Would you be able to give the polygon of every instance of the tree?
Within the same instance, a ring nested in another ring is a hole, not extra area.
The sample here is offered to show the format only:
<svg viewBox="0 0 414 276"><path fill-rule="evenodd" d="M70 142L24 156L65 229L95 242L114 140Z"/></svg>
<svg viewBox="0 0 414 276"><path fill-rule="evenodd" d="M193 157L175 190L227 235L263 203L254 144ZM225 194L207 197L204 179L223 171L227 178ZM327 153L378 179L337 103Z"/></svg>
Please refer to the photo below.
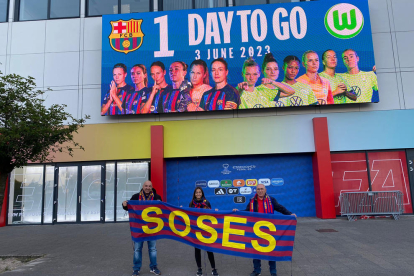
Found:
<svg viewBox="0 0 414 276"><path fill-rule="evenodd" d="M83 147L73 140L73 136L89 117L77 119L65 111L66 105L54 104L48 108L44 106L43 91L36 89L35 79L31 77L26 78L15 74L4 75L0 73L0 211L3 204L4 195L8 174L16 167L20 167L25 165L29 162L51 162L54 157L54 153L61 152L66 152L73 157L74 149L78 148L83 150Z"/></svg>

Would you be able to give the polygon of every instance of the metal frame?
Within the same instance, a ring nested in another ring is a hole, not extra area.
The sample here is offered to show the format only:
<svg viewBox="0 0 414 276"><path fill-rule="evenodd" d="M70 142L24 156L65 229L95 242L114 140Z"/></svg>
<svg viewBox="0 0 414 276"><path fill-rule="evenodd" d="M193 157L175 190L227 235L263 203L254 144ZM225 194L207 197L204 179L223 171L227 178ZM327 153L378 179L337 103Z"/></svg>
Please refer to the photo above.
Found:
<svg viewBox="0 0 414 276"><path fill-rule="evenodd" d="M24 22L29 21L49 20L61 19L65 19L80 18L81 12L81 0L77 0L79 1L79 14L78 16L60 17L52 18L50 17L51 1L53 0L48 0L47 9L47 18L40 19L26 20L20 20L20 1L22 0L15 0L14 13L14 20L15 22L20 21Z"/></svg>

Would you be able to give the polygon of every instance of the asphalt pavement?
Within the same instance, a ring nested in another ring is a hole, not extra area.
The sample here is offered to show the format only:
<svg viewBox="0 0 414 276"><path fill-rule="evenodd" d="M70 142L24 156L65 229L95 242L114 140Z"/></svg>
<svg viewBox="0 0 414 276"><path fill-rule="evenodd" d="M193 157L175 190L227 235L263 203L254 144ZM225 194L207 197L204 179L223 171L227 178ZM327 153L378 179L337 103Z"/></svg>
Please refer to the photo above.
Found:
<svg viewBox="0 0 414 276"><path fill-rule="evenodd" d="M298 222L293 255L293 262L277 262L278 276L289 275L297 276L308 275L359 275L363 276L376 275L414 275L414 216L402 216L398 221L388 218L361 220L350 222L343 218L324 220L313 218L298 218ZM123 223L105 223L7 226L0 229L0 256L40 255L44 256L17 269L3 274L16 276L21 275L132 275L132 244L128 223ZM158 268L162 271L162 275L194 276L197 269L194 256L194 248L172 240L157 240L158 260ZM249 275L253 270L252 260L246 258L215 254L216 266L220 275ZM143 250L143 265L140 275L154 275L149 272L149 261L146 243ZM212 275L207 256L202 250L202 258L204 275ZM270 275L267 263L262 261L262 275Z"/></svg>

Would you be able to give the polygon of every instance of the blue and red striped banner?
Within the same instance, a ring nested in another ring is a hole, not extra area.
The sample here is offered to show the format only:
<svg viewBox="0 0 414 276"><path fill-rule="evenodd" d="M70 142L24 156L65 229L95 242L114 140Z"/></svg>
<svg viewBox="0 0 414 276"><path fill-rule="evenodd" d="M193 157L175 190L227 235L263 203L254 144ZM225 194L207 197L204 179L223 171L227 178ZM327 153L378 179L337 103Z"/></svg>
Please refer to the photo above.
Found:
<svg viewBox="0 0 414 276"><path fill-rule="evenodd" d="M128 201L128 206L132 239L136 242L160 239L164 238L176 240L201 249L219 253L249 258L276 261L291 261L297 221L295 217L276 214L267 214L248 212L217 211L191 208L181 208L158 201Z"/></svg>

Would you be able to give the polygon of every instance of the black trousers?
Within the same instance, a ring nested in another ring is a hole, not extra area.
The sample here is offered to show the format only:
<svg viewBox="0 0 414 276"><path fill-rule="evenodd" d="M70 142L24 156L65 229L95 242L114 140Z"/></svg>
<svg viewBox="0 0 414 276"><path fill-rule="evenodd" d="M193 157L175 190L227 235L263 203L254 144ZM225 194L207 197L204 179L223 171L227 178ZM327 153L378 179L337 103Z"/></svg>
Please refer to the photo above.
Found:
<svg viewBox="0 0 414 276"><path fill-rule="evenodd" d="M201 268L201 250L197 248L195 248L195 257L197 265L197 266ZM212 268L214 269L215 267L215 263L214 254L211 252L207 251L208 257L209 260Z"/></svg>

